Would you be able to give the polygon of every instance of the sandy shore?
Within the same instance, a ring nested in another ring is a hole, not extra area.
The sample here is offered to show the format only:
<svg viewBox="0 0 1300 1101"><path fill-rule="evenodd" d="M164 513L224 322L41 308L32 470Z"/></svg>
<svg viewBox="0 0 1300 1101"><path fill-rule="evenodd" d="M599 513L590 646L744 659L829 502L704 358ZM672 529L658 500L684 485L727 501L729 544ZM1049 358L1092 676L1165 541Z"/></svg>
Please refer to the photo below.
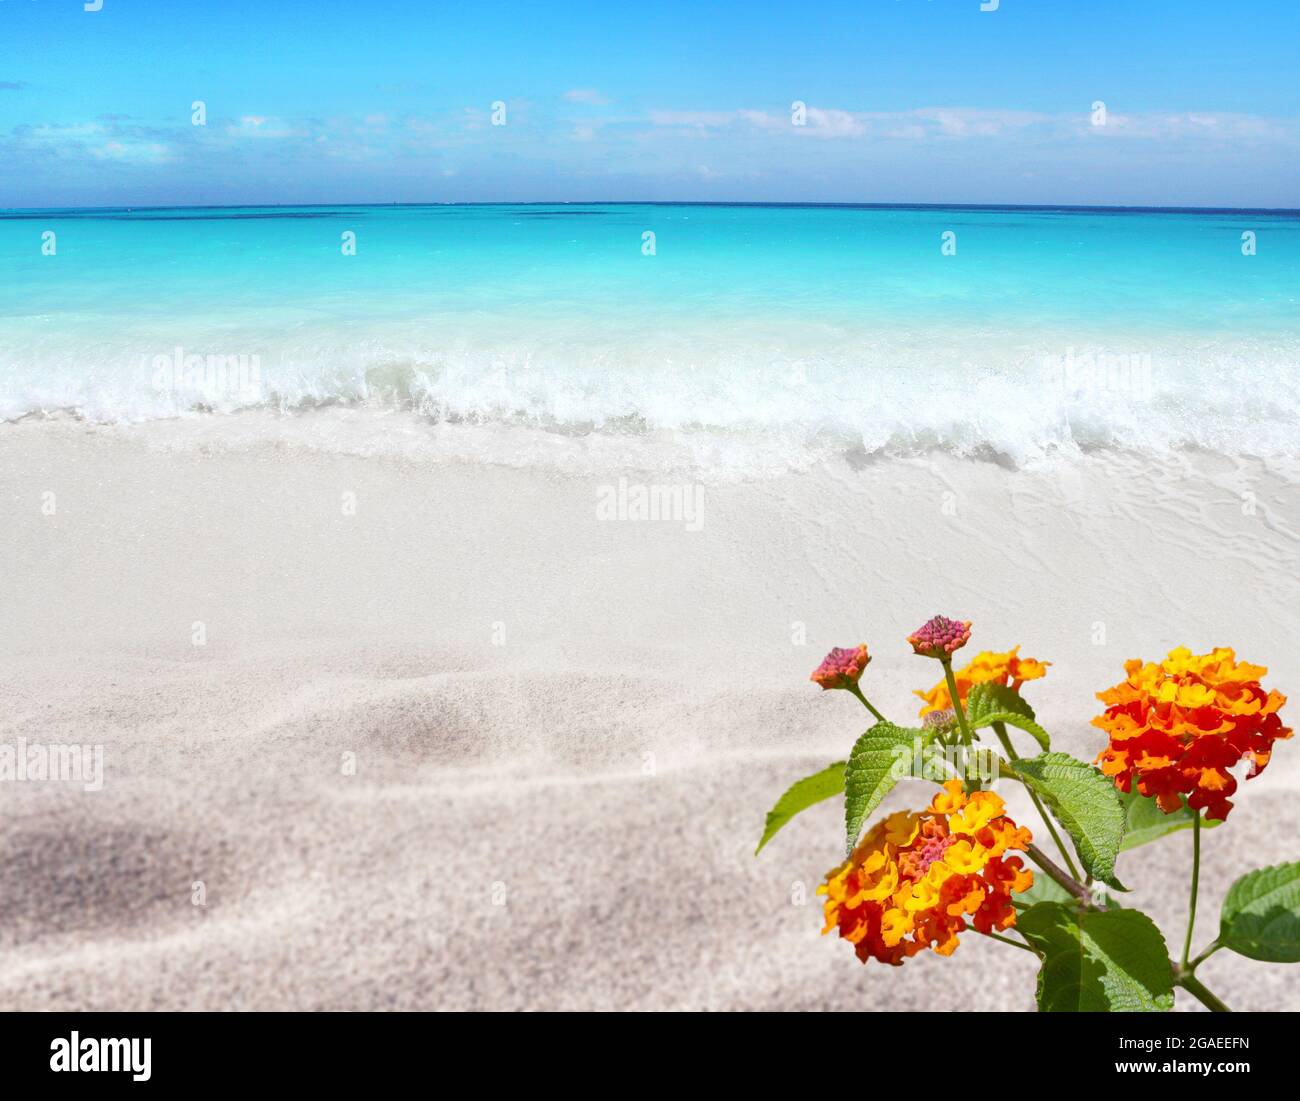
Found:
<svg viewBox="0 0 1300 1101"><path fill-rule="evenodd" d="M806 678L828 646L869 642L871 697L894 718L915 715L909 692L932 683L932 668L908 652L904 635L936 610L976 621L973 647L1023 650L1057 664L1029 693L1060 748L1091 757L1099 746L1093 693L1120 678L1124 658L1220 644L1271 667L1270 684L1300 694L1296 570L1300 560L1300 489L1286 471L1204 455L1158 461L1095 455L1036 472L953 458L828 463L803 473L669 485L699 495L701 524L597 509L623 473L625 501L650 480L634 471L597 473L403 457L358 457L274 444L176 446L157 431L29 421L0 427L0 699L0 742L103 745L104 789L31 782L0 786L0 1009L501 1008L1031 1008L1034 960L969 934L953 959L919 958L896 970L858 965L847 946L823 937L812 888L842 850L838 805L808 812L753 859L766 808L791 780L844 754L863 722L854 700L818 691ZM1207 835L1200 942L1211 938L1222 893L1241 870L1300 857L1300 741L1242 790L1230 825ZM1122 857L1121 875L1172 940L1181 938L1188 843L1183 835ZM1235 1009L1300 1009L1296 971L1217 955L1201 974ZM929 797L904 785L885 809Z"/></svg>

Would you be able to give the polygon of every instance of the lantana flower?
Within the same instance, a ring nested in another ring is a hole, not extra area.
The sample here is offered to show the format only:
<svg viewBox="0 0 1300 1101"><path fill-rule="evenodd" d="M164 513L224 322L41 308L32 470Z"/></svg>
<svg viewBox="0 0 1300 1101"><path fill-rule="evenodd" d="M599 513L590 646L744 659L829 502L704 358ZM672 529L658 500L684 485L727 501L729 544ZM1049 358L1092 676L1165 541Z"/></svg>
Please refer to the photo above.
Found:
<svg viewBox="0 0 1300 1101"><path fill-rule="evenodd" d="M810 679L825 689L850 689L856 686L870 659L866 645L862 644L855 648L835 648L830 651L817 669L811 674Z"/></svg>
<svg viewBox="0 0 1300 1101"><path fill-rule="evenodd" d="M967 666L953 672L961 704L965 708L970 688L979 683L995 683L1018 690L1023 682L1044 677L1050 663L1031 658L1021 658L1018 654L1020 646L1003 653L981 652ZM941 680L927 692L919 691L913 692L925 702L918 713L923 717L933 712L950 710L953 706L946 680Z"/></svg>
<svg viewBox="0 0 1300 1101"><path fill-rule="evenodd" d="M951 709L941 709L923 713L923 727L928 730L934 730L941 736L945 735L959 727L955 711Z"/></svg>
<svg viewBox="0 0 1300 1101"><path fill-rule="evenodd" d="M971 622L954 620L938 615L933 617L907 638L917 655L949 660L952 653L966 644L969 640L971 632Z"/></svg>
<svg viewBox="0 0 1300 1101"><path fill-rule="evenodd" d="M982 933L1005 929L1016 923L1011 894L1029 889L1034 876L1010 850L1027 850L1032 835L1004 814L1004 801L993 792L979 791L966 795L960 781L952 778L924 812L896 812L872 827L845 863L832 870L816 893L826 896L824 934L838 928L841 937L853 944L860 961L872 959L895 965L929 948L946 957L956 949L959 935L971 924Z"/></svg>
<svg viewBox="0 0 1300 1101"><path fill-rule="evenodd" d="M1265 691L1260 683L1268 668L1238 662L1231 648L1217 648L1205 655L1193 655L1187 648L1177 648L1161 663L1126 661L1127 680L1097 695L1107 710L1091 722L1109 735L1109 745L1097 758L1102 771L1125 793L1136 783L1141 795L1154 796L1166 814L1178 810L1184 794L1193 810L1204 809L1210 819L1226 819L1238 781L1227 771L1244 758L1251 763L1247 779L1257 776L1268 763L1274 741L1291 737L1292 729L1283 726L1278 713L1287 698L1275 691Z"/></svg>

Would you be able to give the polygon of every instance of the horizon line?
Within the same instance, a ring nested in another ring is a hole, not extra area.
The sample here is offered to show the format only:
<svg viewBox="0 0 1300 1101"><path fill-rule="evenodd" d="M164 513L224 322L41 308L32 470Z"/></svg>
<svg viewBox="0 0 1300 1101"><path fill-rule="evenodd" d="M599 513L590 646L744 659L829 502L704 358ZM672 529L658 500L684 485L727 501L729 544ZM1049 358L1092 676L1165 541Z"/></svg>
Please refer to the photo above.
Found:
<svg viewBox="0 0 1300 1101"><path fill-rule="evenodd" d="M727 200L527 200L387 202L339 202L305 203L278 202L147 204L118 204L98 206L0 207L0 217L12 214L55 214L63 212L86 212L188 210L220 210L298 208L302 209L371 208L560 206L675 206L783 208L985 210L1101 211L1163 213L1187 213L1300 214L1300 207L1168 206L1140 204L1014 203L960 203Z"/></svg>

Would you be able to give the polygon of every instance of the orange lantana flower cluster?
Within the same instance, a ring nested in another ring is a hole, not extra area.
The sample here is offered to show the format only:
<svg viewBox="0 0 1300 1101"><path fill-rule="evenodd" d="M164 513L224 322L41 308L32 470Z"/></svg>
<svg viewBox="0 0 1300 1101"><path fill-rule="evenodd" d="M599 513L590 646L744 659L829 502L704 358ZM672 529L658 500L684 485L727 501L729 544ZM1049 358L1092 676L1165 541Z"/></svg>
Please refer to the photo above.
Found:
<svg viewBox="0 0 1300 1101"><path fill-rule="evenodd" d="M1205 655L1193 655L1187 648L1177 648L1161 664L1131 660L1125 663L1127 680L1097 695L1107 706L1105 713L1091 721L1109 735L1109 745L1097 758L1103 772L1127 793L1135 781L1142 796L1154 796L1166 814L1179 809L1184 794L1193 810L1204 808L1209 819L1226 819L1238 781L1227 771L1244 758L1250 761L1250 779L1267 766L1274 741L1291 737L1292 730L1283 726L1278 713L1286 698L1276 691L1265 691L1259 683L1268 668L1237 662L1232 648L1217 648Z"/></svg>
<svg viewBox="0 0 1300 1101"><path fill-rule="evenodd" d="M1005 653L981 652L962 669L953 672L961 702L964 708L970 690L975 684L993 682L1018 690L1022 682L1044 677L1050 663L1031 658L1019 658L1018 646ZM953 705L946 681L942 680L927 692L917 691L913 693L925 701L919 712L921 716L934 712L952 709Z"/></svg>
<svg viewBox="0 0 1300 1101"><path fill-rule="evenodd" d="M969 916L976 930L987 932L1008 928L1016 922L1010 894L1028 889L1034 878L1018 856L1005 856L1008 850L1027 850L1032 834L1004 815L1004 800L990 791L965 794L960 780L949 780L927 810L917 813L897 812L871 828L845 863L830 872L817 894L826 895L824 934L838 927L841 937L851 942L863 963L870 958L896 965L929 947L945 957L954 951Z"/></svg>

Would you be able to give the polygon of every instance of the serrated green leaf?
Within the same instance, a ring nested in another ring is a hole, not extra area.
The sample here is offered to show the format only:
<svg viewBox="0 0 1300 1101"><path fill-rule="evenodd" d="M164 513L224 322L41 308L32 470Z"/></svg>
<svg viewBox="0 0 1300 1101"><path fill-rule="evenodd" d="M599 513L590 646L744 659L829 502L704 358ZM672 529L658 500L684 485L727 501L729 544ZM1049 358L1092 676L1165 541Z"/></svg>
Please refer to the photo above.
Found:
<svg viewBox="0 0 1300 1101"><path fill-rule="evenodd" d="M756 856L776 833L796 815L811 806L841 793L845 787L845 762L840 761L796 782L781 796L767 816L763 834L755 852Z"/></svg>
<svg viewBox="0 0 1300 1101"><path fill-rule="evenodd" d="M1300 863L1288 863L1257 870L1244 875L1232 885L1222 905L1219 941L1223 946L1251 959L1268 962L1300 962Z"/></svg>
<svg viewBox="0 0 1300 1101"><path fill-rule="evenodd" d="M1015 713L1003 712L986 715L977 727L999 723L1014 726L1031 734L1043 750L1050 750L1050 737L1046 730L1040 726L1035 721Z"/></svg>
<svg viewBox="0 0 1300 1101"><path fill-rule="evenodd" d="M862 735L854 746L845 770L846 814L846 831L848 852L853 850L866 818L879 804L893 787L913 758L914 750L927 746L934 733L929 730L899 727L885 720L877 723Z"/></svg>
<svg viewBox="0 0 1300 1101"><path fill-rule="evenodd" d="M1173 976L1163 936L1149 917L1137 910L1078 911L1063 903L1043 902L1018 915L1016 928L1043 959L1038 978L1037 1003L1041 1012L1105 1011L1110 1012L1167 1011L1173 1007Z"/></svg>
<svg viewBox="0 0 1300 1101"><path fill-rule="evenodd" d="M1033 709L1015 689L992 682L985 682L973 686L968 693L966 708L968 719L973 720L979 716L1001 712L1018 714L1030 719L1036 717Z"/></svg>
<svg viewBox="0 0 1300 1101"><path fill-rule="evenodd" d="M1124 833L1124 811L1112 782L1091 765L1063 753L1054 752L1016 761L1015 768L1025 781L1045 802L1070 835L1083 865L1089 874L1120 891L1128 890L1116 879L1114 865Z"/></svg>
<svg viewBox="0 0 1300 1101"><path fill-rule="evenodd" d="M1195 817L1184 801L1182 809L1167 815L1159 807L1154 798L1142 796L1135 788L1128 793L1121 795L1121 803L1125 811L1125 832L1120 851L1126 851L1158 839L1171 833L1192 827ZM1211 828L1222 824L1217 820L1203 820L1202 828Z"/></svg>
<svg viewBox="0 0 1300 1101"><path fill-rule="evenodd" d="M1035 721L1033 709L1017 692L1009 687L993 683L983 683L974 686L968 695L966 709L968 722L972 729L979 729L1001 723L1014 726L1031 734L1045 751L1050 749L1050 735Z"/></svg>

